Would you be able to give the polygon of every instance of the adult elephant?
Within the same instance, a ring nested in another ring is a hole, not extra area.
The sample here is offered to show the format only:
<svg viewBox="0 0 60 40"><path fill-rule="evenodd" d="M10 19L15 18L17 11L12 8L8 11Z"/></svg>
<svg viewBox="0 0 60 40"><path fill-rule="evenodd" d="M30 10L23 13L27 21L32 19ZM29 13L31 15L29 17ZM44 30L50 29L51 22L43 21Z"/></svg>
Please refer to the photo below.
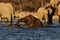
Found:
<svg viewBox="0 0 60 40"><path fill-rule="evenodd" d="M60 1L58 4L57 10L58 10L59 22L60 24Z"/></svg>
<svg viewBox="0 0 60 40"><path fill-rule="evenodd" d="M56 8L51 5L45 8L48 10L48 24L52 24L52 19L56 11Z"/></svg>
<svg viewBox="0 0 60 40"><path fill-rule="evenodd" d="M0 3L0 12L2 20L4 18L8 19L7 20L7 21L11 21L12 22L13 15L12 17L13 13L13 7L11 3Z"/></svg>
<svg viewBox="0 0 60 40"><path fill-rule="evenodd" d="M24 22L23 24L25 24L24 26L27 25L28 27L30 26L30 27L41 27L42 25L41 21L40 21L40 15L37 12L20 12L19 14L18 12L15 12L15 17L16 19L15 20L17 20L17 23L16 24L19 25L19 23ZM21 24L20 25L21 26ZM26 23L26 24L25 24Z"/></svg>
<svg viewBox="0 0 60 40"><path fill-rule="evenodd" d="M51 24L52 22L52 17L54 16L56 8L54 7L52 7L52 5L48 3L48 5L47 3L44 7L40 7L38 10L38 14L40 15L40 21L42 22L44 16L44 18L46 23Z"/></svg>
<svg viewBox="0 0 60 40"><path fill-rule="evenodd" d="M46 7L40 7L37 12L37 13L39 16L41 23L44 17L45 21L46 24L48 20L48 16L47 18L48 14L48 11L44 8Z"/></svg>

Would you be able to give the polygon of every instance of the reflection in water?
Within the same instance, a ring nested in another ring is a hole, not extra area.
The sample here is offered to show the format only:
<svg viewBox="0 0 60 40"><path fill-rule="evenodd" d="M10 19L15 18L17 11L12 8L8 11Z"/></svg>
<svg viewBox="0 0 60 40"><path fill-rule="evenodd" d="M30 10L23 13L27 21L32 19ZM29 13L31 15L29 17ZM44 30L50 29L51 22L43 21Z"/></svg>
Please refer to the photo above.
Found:
<svg viewBox="0 0 60 40"><path fill-rule="evenodd" d="M59 24L58 21L52 21L54 22L50 25L57 26ZM0 24L6 24L6 20L2 20L1 22L3 22ZM25 25L25 23L21 22L20 21L19 25ZM16 24L16 20L13 20L12 24ZM44 20L42 20L43 25L45 25ZM8 24L8 23L7 22L7 24Z"/></svg>
<svg viewBox="0 0 60 40"><path fill-rule="evenodd" d="M59 24L58 21L53 21L52 24L49 25L57 26ZM47 25L44 23L44 20L42 21L43 25Z"/></svg>
<svg viewBox="0 0 60 40"><path fill-rule="evenodd" d="M55 26L59 24L58 21L53 21L53 25Z"/></svg>
<svg viewBox="0 0 60 40"><path fill-rule="evenodd" d="M2 24L5 24L7 20L3 19L2 21L1 19Z"/></svg>

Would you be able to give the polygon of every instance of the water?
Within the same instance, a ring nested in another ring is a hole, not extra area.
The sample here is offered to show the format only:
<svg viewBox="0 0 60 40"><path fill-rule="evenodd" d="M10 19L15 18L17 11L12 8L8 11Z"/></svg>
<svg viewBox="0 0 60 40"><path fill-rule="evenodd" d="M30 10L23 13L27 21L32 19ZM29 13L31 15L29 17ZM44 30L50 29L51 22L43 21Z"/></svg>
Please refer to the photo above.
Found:
<svg viewBox="0 0 60 40"><path fill-rule="evenodd" d="M0 27L0 40L59 40L60 38L60 28L16 28L4 27Z"/></svg>
<svg viewBox="0 0 60 40"><path fill-rule="evenodd" d="M55 26L59 24L58 21L53 21L53 25Z"/></svg>
<svg viewBox="0 0 60 40"><path fill-rule="evenodd" d="M10 26L4 25L0 25L0 40L60 40L60 27L58 26L56 25L58 25L58 21L53 21L53 24L50 25L46 28L10 28ZM48 28L49 27L51 28Z"/></svg>
<svg viewBox="0 0 60 40"><path fill-rule="evenodd" d="M59 24L58 21L53 21L52 25L57 26ZM6 22L6 20L2 20L2 24L5 24ZM16 20L13 20L12 24L16 24ZM18 23L23 25L26 24L22 22ZM44 19L42 22L44 26Z"/></svg>

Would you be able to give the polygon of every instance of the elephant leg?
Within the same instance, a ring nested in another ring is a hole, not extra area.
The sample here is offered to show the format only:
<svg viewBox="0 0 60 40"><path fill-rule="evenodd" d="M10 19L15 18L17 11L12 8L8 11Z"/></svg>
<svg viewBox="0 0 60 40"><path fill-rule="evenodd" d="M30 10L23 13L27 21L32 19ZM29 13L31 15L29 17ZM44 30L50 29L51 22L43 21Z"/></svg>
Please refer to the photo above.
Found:
<svg viewBox="0 0 60 40"><path fill-rule="evenodd" d="M22 19L18 19L16 23L16 26L20 27L19 26L19 22L22 22L24 20Z"/></svg>
<svg viewBox="0 0 60 40"><path fill-rule="evenodd" d="M39 27L43 26L42 21L41 23L39 19L35 19L33 25L33 27Z"/></svg>
<svg viewBox="0 0 60 40"><path fill-rule="evenodd" d="M6 25L7 23L10 27L12 24L10 21L12 20L9 18L7 18Z"/></svg>
<svg viewBox="0 0 60 40"><path fill-rule="evenodd" d="M6 24L9 24L9 20L10 19L6 18L7 19Z"/></svg>
<svg viewBox="0 0 60 40"><path fill-rule="evenodd" d="M19 26L19 19L16 24L16 26Z"/></svg>
<svg viewBox="0 0 60 40"><path fill-rule="evenodd" d="M60 23L60 15L59 17L59 25Z"/></svg>
<svg viewBox="0 0 60 40"><path fill-rule="evenodd" d="M48 19L48 24L52 24L52 16L49 16Z"/></svg>
<svg viewBox="0 0 60 40"><path fill-rule="evenodd" d="M48 21L48 17L46 15L45 20L46 25Z"/></svg>
<svg viewBox="0 0 60 40"><path fill-rule="evenodd" d="M9 20L6 16L7 21L6 21L8 24Z"/></svg>
<svg viewBox="0 0 60 40"><path fill-rule="evenodd" d="M3 23L1 22L2 18L0 16L0 24Z"/></svg>

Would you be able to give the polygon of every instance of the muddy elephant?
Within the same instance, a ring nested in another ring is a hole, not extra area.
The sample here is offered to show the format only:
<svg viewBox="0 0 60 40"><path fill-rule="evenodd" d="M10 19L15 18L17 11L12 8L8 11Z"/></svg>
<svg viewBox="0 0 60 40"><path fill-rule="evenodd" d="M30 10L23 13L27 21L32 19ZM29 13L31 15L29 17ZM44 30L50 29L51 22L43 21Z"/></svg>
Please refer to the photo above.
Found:
<svg viewBox="0 0 60 40"><path fill-rule="evenodd" d="M35 16L29 15L25 17L17 20L17 26L19 26L19 22L24 22L26 27L41 27L42 25L42 24L39 19L34 17Z"/></svg>

